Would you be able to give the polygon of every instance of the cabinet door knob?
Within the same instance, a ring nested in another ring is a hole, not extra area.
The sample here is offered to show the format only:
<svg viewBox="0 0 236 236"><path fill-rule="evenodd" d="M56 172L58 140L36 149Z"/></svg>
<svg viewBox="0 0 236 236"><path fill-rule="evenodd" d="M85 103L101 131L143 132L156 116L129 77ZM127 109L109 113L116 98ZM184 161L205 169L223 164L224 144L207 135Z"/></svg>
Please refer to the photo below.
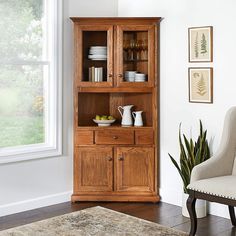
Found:
<svg viewBox="0 0 236 236"><path fill-rule="evenodd" d="M118 74L118 77L121 78L124 76L122 74Z"/></svg>
<svg viewBox="0 0 236 236"><path fill-rule="evenodd" d="M113 139L118 139L118 137L117 136L113 136Z"/></svg>
<svg viewBox="0 0 236 236"><path fill-rule="evenodd" d="M113 77L113 74L109 74L108 77L111 78Z"/></svg>
<svg viewBox="0 0 236 236"><path fill-rule="evenodd" d="M121 161L125 160L124 159L123 155L122 157L121 155L118 159Z"/></svg>
<svg viewBox="0 0 236 236"><path fill-rule="evenodd" d="M114 159L111 157L107 157L108 162L109 161L112 161Z"/></svg>

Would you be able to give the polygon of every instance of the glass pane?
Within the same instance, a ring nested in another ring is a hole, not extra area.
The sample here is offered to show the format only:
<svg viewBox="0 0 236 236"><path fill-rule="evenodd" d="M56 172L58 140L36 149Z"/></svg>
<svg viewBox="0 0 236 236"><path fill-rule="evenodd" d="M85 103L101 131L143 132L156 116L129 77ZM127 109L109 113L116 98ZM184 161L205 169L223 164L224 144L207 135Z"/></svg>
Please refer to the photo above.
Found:
<svg viewBox="0 0 236 236"><path fill-rule="evenodd" d="M0 1L0 30L1 34L0 41L0 54L1 56L0 61L30 60L42 60L44 51L43 46L46 30L43 31L43 0L19 0L15 1L9 0L4 1Z"/></svg>
<svg viewBox="0 0 236 236"><path fill-rule="evenodd" d="M148 32L146 31L124 31L123 40L123 69L124 77L125 81L130 82L143 82L148 81Z"/></svg>
<svg viewBox="0 0 236 236"><path fill-rule="evenodd" d="M44 103L45 97L44 88L48 75L48 66L32 66L25 65L21 66L0 66L0 147L5 147L41 143L45 142L44 119L45 114L44 109Z"/></svg>
<svg viewBox="0 0 236 236"><path fill-rule="evenodd" d="M82 79L83 81L92 82L106 82L107 80L107 31L84 31L83 34L83 72Z"/></svg>

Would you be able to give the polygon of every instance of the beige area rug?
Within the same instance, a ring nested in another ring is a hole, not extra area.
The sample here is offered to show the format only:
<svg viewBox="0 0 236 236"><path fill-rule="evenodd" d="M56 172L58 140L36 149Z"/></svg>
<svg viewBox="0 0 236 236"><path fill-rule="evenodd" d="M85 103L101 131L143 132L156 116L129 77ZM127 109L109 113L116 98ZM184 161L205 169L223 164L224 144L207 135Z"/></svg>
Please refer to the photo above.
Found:
<svg viewBox="0 0 236 236"><path fill-rule="evenodd" d="M144 220L121 213L112 210L97 206L83 210L48 219L46 220L40 221L22 226L2 231L0 231L0 236L90 236L94 235L103 236L147 236L186 236L186 233L162 226L161 225Z"/></svg>

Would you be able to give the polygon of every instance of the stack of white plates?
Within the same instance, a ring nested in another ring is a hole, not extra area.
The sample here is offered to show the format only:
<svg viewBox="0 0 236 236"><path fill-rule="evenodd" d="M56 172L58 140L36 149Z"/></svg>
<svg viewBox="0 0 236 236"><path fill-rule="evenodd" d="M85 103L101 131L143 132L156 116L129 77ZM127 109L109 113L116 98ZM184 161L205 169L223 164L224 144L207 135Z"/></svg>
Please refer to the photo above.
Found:
<svg viewBox="0 0 236 236"><path fill-rule="evenodd" d="M105 46L91 46L89 52L88 58L92 60L106 60L107 58L107 47Z"/></svg>
<svg viewBox="0 0 236 236"><path fill-rule="evenodd" d="M146 78L146 74L138 73L136 73L135 76L135 82L145 82Z"/></svg>
<svg viewBox="0 0 236 236"><path fill-rule="evenodd" d="M137 72L138 71L125 71L125 80L128 82L134 82L135 80L135 76Z"/></svg>

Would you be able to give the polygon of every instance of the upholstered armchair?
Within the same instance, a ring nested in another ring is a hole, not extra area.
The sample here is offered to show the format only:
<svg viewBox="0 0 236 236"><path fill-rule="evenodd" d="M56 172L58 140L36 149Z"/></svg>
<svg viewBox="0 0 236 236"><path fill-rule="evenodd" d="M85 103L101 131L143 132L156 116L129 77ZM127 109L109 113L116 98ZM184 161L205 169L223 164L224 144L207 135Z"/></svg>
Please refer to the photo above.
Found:
<svg viewBox="0 0 236 236"><path fill-rule="evenodd" d="M236 107L232 107L227 113L225 119L222 137L220 145L216 154L206 161L194 167L191 176L191 180L188 188L190 192L189 197L187 201L187 207L190 215L191 221L191 225L190 236L194 236L196 232L197 228L197 221L195 209L195 205L196 199L203 199L208 201L220 203L228 205L231 221L234 227L236 225L236 221L234 209L234 206L236 206Z"/></svg>

